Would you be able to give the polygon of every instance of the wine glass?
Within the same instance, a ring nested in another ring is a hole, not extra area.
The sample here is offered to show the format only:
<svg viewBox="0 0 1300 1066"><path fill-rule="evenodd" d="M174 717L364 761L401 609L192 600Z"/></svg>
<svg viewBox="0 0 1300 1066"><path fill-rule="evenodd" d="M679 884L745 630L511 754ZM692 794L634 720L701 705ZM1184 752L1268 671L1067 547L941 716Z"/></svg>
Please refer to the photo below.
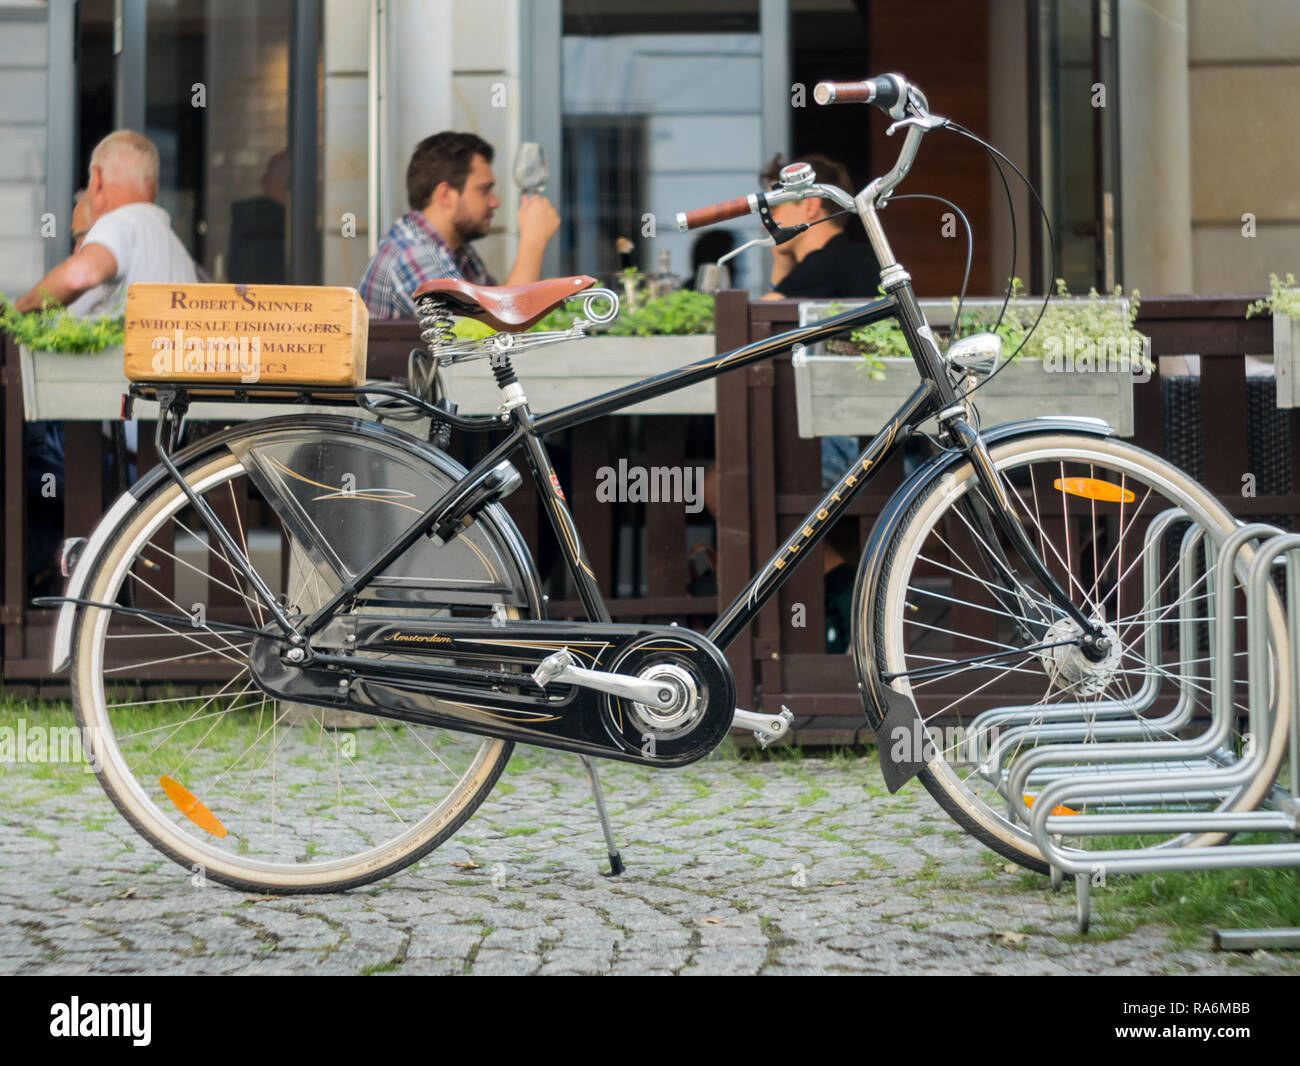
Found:
<svg viewBox="0 0 1300 1066"><path fill-rule="evenodd" d="M524 195L541 194L545 188L550 174L544 148L538 142L524 142L519 145L514 164L514 176Z"/></svg>
<svg viewBox="0 0 1300 1066"><path fill-rule="evenodd" d="M729 270L726 266L715 263L703 263L698 267L695 283L696 291L705 294L715 294L720 290L730 288Z"/></svg>

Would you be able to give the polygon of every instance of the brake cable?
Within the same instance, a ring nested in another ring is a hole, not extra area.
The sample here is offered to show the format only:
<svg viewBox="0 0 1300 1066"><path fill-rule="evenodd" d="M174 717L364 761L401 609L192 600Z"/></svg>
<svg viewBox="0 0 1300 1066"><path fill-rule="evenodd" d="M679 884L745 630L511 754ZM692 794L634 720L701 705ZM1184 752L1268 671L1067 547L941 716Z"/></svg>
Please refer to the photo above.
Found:
<svg viewBox="0 0 1300 1066"><path fill-rule="evenodd" d="M925 194L905 194L889 197L891 201L917 198L938 201L953 209L963 222L967 237L967 245L965 270L950 337L950 344L957 339L960 323L960 317L966 294L972 267L973 247L973 234L968 218L962 210L953 202L937 195Z"/></svg>
<svg viewBox="0 0 1300 1066"><path fill-rule="evenodd" d="M1038 192L1016 164L997 149L958 123L950 121L945 128L974 141L992 156L1008 165L1023 182L1038 208L1047 232L1051 261L1050 277L1055 278L1057 261L1055 238L1049 217ZM968 397L986 385L1014 360L1035 332L1050 302L1051 296L1051 286L1049 285L1038 314L1019 346L986 377L964 395Z"/></svg>

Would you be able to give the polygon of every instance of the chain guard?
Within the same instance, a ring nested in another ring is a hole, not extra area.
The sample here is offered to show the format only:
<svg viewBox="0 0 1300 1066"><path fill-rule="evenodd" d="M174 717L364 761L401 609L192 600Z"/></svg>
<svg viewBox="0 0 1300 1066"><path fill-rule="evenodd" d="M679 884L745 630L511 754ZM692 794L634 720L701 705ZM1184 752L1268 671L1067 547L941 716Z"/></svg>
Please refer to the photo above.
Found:
<svg viewBox="0 0 1300 1066"><path fill-rule="evenodd" d="M734 678L722 653L702 635L679 627L535 621L413 620L371 614L339 616L313 637L307 661L300 665L286 661L283 639L254 638L250 659L254 681L270 696L285 701L361 711L388 718L649 766L674 767L692 763L716 748L731 727L735 705ZM658 730L631 700L558 681L541 690L530 674L549 655L566 647L588 669L636 675L666 663L692 676L700 706L687 727Z"/></svg>

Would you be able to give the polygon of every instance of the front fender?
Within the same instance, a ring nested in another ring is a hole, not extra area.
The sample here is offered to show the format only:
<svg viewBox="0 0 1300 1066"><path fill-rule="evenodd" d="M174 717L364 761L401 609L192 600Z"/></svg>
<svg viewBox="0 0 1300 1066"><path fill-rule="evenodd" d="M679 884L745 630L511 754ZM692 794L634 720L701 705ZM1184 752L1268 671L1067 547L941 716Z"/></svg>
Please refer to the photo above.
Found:
<svg viewBox="0 0 1300 1066"><path fill-rule="evenodd" d="M368 460L364 465L373 471L398 458L404 466L427 470L426 479L433 488L459 480L467 470L442 451L387 424L347 416L293 415L236 425L191 444L173 456L180 469L227 448L240 457L252 477L257 463L247 458L254 440L292 439L296 435L322 434L330 443ZM501 575L502 582L513 587L513 598L535 618L544 617L545 603L536 569L524 540L502 505L494 502L478 512L475 538L486 538L511 573ZM114 503L95 527L70 578L65 597L82 597L105 548L142 503L170 477L166 469L159 465L146 474ZM52 649L52 669L57 672L69 666L77 606L68 602L60 607ZM296 520L295 528L301 528L301 502L293 499L287 491L262 479L258 483L283 520ZM404 554L434 550L421 539ZM410 580L390 578L391 586L419 585L418 577ZM409 595L418 600L418 590L412 589ZM361 470L361 462L349 467Z"/></svg>
<svg viewBox="0 0 1300 1066"><path fill-rule="evenodd" d="M866 718L876 733L877 745L886 782L893 793L927 764L934 755L919 712L911 698L893 689L881 679L877 663L875 626L871 623L887 551L903 518L933 480L967 459L962 451L937 455L917 469L891 497L872 528L858 568L853 595L852 642L858 689ZM1062 432L1085 433L1104 437L1115 436L1115 429L1100 419L1068 416L1048 416L997 425L979 433L984 442L991 445L1005 440Z"/></svg>

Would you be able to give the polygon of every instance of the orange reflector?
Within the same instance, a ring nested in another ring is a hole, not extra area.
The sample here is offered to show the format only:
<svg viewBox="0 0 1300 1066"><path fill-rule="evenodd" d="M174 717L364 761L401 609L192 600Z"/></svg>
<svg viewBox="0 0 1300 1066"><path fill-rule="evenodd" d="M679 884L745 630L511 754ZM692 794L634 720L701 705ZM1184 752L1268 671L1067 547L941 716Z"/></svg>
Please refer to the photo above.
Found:
<svg viewBox="0 0 1300 1066"><path fill-rule="evenodd" d="M186 817L206 832L218 838L226 838L227 830L205 805L175 780L165 775L159 778L160 785L168 797L182 813Z"/></svg>
<svg viewBox="0 0 1300 1066"><path fill-rule="evenodd" d="M1071 477L1062 479L1056 479L1053 483L1055 489L1084 498L1107 502L1133 503L1136 495L1132 491L1102 480L1079 477Z"/></svg>
<svg viewBox="0 0 1300 1066"><path fill-rule="evenodd" d="M1062 805L1058 805L1052 812L1052 816L1070 816L1077 815L1079 812ZM1028 808L1032 809L1035 799L1034 795L1024 794L1023 797L1025 803Z"/></svg>

